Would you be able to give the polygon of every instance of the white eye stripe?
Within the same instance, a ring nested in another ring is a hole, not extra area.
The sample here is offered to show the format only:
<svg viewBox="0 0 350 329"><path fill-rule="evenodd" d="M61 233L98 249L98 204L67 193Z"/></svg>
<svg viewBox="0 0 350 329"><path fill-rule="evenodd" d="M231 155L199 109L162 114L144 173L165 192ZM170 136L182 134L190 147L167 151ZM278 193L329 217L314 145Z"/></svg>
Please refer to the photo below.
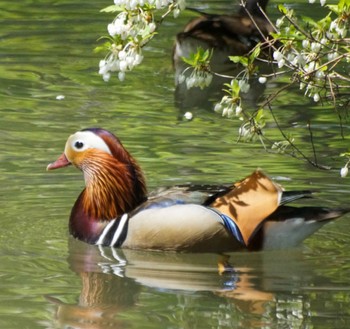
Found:
<svg viewBox="0 0 350 329"><path fill-rule="evenodd" d="M112 154L112 153L108 146L102 138L90 131L79 131L69 137L66 144L66 150L68 149L67 148L71 148L78 152L84 151L87 149L91 148L95 148L106 152L107 153Z"/></svg>

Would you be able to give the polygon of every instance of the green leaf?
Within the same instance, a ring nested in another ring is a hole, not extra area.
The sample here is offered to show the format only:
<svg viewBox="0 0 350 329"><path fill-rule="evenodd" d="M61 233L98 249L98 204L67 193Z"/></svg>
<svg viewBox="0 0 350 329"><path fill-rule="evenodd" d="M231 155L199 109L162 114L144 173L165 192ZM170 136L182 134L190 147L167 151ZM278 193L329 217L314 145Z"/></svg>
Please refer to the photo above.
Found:
<svg viewBox="0 0 350 329"><path fill-rule="evenodd" d="M109 6L104 8L99 11L101 12L105 12L110 13L123 11L123 8L120 6L115 5L111 5Z"/></svg>
<svg viewBox="0 0 350 329"><path fill-rule="evenodd" d="M264 115L264 111L261 107L256 113L255 118L257 122L261 121L263 119Z"/></svg>
<svg viewBox="0 0 350 329"><path fill-rule="evenodd" d="M237 79L233 79L235 80L232 80L232 82L230 86L232 91L232 95L236 96L239 95L240 90L239 83Z"/></svg>
<svg viewBox="0 0 350 329"><path fill-rule="evenodd" d="M182 61L191 66L195 66L194 54L191 54L190 57L181 57Z"/></svg>
<svg viewBox="0 0 350 329"><path fill-rule="evenodd" d="M337 5L327 5L328 8L332 11L338 15L345 10L346 10L346 5L348 5L349 7L348 0L340 0Z"/></svg>
<svg viewBox="0 0 350 329"><path fill-rule="evenodd" d="M317 27L318 25L316 21L309 17L305 16L301 16L302 19L304 23L306 23L314 27Z"/></svg>
<svg viewBox="0 0 350 329"><path fill-rule="evenodd" d="M287 15L288 11L286 7L284 5L280 4L278 5L278 9L282 14Z"/></svg>
<svg viewBox="0 0 350 329"><path fill-rule="evenodd" d="M209 60L211 56L211 53L208 48L202 55L201 57L201 61L207 61Z"/></svg>
<svg viewBox="0 0 350 329"><path fill-rule="evenodd" d="M240 61L241 57L239 56L229 56L229 58L232 62L236 63L240 63Z"/></svg>
<svg viewBox="0 0 350 329"><path fill-rule="evenodd" d="M232 62L237 63L239 63L246 67L248 64L248 58L247 58L243 56L229 56L229 58Z"/></svg>
<svg viewBox="0 0 350 329"><path fill-rule="evenodd" d="M255 124L261 129L266 125L266 121L264 115L264 110L265 109L261 108L255 112L253 116L254 118Z"/></svg>
<svg viewBox="0 0 350 329"><path fill-rule="evenodd" d="M182 60L187 64L193 67L204 65L207 65L212 55L212 51L208 49L206 50L200 47L198 47L196 53L192 53L188 56L190 57L182 57Z"/></svg>
<svg viewBox="0 0 350 329"><path fill-rule="evenodd" d="M259 43L253 50L249 57L249 59L251 62L255 60L260 54L261 51Z"/></svg>
<svg viewBox="0 0 350 329"><path fill-rule="evenodd" d="M108 51L111 45L111 42L108 41L103 44L94 48L94 53L96 53Z"/></svg>

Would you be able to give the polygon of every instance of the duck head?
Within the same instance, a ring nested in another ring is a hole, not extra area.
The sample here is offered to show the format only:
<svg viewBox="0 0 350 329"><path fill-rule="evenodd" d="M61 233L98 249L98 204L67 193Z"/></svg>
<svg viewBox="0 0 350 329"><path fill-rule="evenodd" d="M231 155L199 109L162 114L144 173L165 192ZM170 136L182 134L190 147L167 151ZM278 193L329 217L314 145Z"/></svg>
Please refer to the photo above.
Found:
<svg viewBox="0 0 350 329"><path fill-rule="evenodd" d="M73 236L78 229L77 226L81 226L87 223L102 221L109 221L122 215L132 210L142 203L146 198L146 188L144 176L139 166L135 160L123 146L119 139L110 132L100 128L89 128L77 132L69 137L66 143L63 154L54 162L48 165L47 170L51 170L65 167L72 164L83 172L85 181L85 188L80 195L72 210L70 221L70 229Z"/></svg>

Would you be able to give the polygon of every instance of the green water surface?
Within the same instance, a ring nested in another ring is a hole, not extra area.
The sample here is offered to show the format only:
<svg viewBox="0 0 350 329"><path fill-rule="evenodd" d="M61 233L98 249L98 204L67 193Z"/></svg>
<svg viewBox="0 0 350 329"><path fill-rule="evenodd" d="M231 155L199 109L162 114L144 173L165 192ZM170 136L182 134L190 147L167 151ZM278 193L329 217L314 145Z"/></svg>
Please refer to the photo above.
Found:
<svg viewBox="0 0 350 329"><path fill-rule="evenodd" d="M350 190L348 180L339 178L338 170L344 164L337 156L348 149L349 125L344 123L344 140L340 136L337 118L329 108L317 106L295 91L282 95L274 110L293 134L305 153L312 157L307 121L312 123L315 146L321 163L334 168L328 171L315 169L306 162L294 158L265 151L259 143L235 143L240 122L223 118L211 110L198 107L190 109L194 116L190 122L182 119L183 110L175 107L174 96L175 89L171 56L174 36L193 14L185 12L180 19L166 21L159 36L146 47L144 64L128 75L122 84L115 78L106 84L98 74L98 63L102 56L93 52L100 36L107 34L106 27L113 17L98 11L114 1L25 0L20 2L2 0L0 6L0 223L0 328L8 329L67 328L221 328L350 328L350 254L349 215L325 227L295 250L252 253L234 253L226 257L214 254L199 255L100 249L69 238L67 226L70 210L83 185L83 175L72 167L49 173L45 171L46 166L61 154L67 137L79 129L96 126L106 128L117 134L144 169L150 191L159 186L189 183L229 183L241 178L260 167L288 189L313 189L318 191L316 198L303 203L336 207L349 205ZM206 6L202 2L190 1L190 5L214 12L233 11L231 1L212 1ZM315 9L305 2L287 0L288 4L313 15ZM270 138L282 139L272 122L266 131ZM230 271L219 275L219 264L230 263ZM271 17L277 17L276 2L272 1L270 7ZM277 82L271 84L266 92L277 87ZM65 96L63 100L56 99L60 94Z"/></svg>

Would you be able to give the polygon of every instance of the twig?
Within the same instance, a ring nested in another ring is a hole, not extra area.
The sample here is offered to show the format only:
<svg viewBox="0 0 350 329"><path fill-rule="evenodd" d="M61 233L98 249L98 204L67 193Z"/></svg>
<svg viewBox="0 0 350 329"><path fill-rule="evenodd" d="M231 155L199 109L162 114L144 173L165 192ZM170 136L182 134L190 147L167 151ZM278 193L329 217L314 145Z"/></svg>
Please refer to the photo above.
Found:
<svg viewBox="0 0 350 329"><path fill-rule="evenodd" d="M330 93L333 103L334 110L337 114L339 119L340 129L342 139L346 138L345 137L344 134L344 130L342 117L340 112L337 110L336 101L336 97L333 88L333 84L330 76L328 74L327 78L330 90Z"/></svg>
<svg viewBox="0 0 350 329"><path fill-rule="evenodd" d="M315 147L313 139L313 134L311 128L311 123L309 120L307 126L308 127L310 138L311 143L314 157L314 163L318 166L317 160L317 156Z"/></svg>
<svg viewBox="0 0 350 329"><path fill-rule="evenodd" d="M309 159L290 139L284 132L280 126L276 117L275 116L271 107L269 103L268 106L268 107L273 118L276 124L276 125L283 137L292 147L304 160L313 166L317 168L325 170L329 170L331 168L328 166L321 165L316 162Z"/></svg>

